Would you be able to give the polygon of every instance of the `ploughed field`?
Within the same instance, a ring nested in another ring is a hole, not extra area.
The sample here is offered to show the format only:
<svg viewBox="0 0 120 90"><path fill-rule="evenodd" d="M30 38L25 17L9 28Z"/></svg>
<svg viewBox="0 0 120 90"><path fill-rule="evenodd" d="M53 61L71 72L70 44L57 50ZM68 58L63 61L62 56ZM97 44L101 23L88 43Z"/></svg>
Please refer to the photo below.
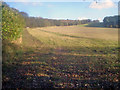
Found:
<svg viewBox="0 0 120 90"><path fill-rule="evenodd" d="M24 31L23 40L23 47L29 49L25 51L20 60L16 61L16 66L15 64L11 71L6 72L6 73L10 72L9 73L8 77L6 74L7 79L4 80L5 83L4 87L8 87L29 88L82 88L86 87L91 88L120 88L119 86L120 82L120 77L119 73L120 69L120 64L118 58L118 29L112 28L100 28L90 27L70 26L60 26L56 27L52 27L34 28L29 28Z"/></svg>

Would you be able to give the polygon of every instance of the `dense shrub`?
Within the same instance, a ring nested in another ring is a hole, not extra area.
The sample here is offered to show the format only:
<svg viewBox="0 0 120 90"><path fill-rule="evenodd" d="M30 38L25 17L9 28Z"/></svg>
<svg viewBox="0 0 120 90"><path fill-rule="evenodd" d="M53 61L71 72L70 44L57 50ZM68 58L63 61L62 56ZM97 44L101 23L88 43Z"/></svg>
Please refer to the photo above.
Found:
<svg viewBox="0 0 120 90"><path fill-rule="evenodd" d="M20 37L22 31L25 24L24 23L24 19L23 18L19 13L19 12L11 8L7 5L4 3L3 2L2 9L2 38L3 40L7 40L11 41L17 39L19 37Z"/></svg>

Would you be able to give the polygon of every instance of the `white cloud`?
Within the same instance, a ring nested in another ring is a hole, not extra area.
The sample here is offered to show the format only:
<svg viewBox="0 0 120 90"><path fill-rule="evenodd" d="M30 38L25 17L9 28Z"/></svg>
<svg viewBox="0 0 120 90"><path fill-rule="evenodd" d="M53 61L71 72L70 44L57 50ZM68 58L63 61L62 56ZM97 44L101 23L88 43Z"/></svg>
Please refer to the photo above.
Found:
<svg viewBox="0 0 120 90"><path fill-rule="evenodd" d="M66 20L66 18L55 17L51 17L51 19L63 20Z"/></svg>
<svg viewBox="0 0 120 90"><path fill-rule="evenodd" d="M103 18L98 18L98 19L101 23L103 20Z"/></svg>
<svg viewBox="0 0 120 90"><path fill-rule="evenodd" d="M43 6L43 3L39 2L32 2L31 4L34 6Z"/></svg>
<svg viewBox="0 0 120 90"><path fill-rule="evenodd" d="M100 9L109 8L116 7L113 1L111 0L106 0L103 2L98 2L98 3L94 1L94 2L91 3L89 7L92 8Z"/></svg>
<svg viewBox="0 0 120 90"><path fill-rule="evenodd" d="M78 20L85 20L89 18L86 17L78 17Z"/></svg>
<svg viewBox="0 0 120 90"><path fill-rule="evenodd" d="M23 4L27 6L28 5L30 5L34 7L35 6L43 6L50 7L54 7L54 5L50 4L46 4L42 2L22 2Z"/></svg>

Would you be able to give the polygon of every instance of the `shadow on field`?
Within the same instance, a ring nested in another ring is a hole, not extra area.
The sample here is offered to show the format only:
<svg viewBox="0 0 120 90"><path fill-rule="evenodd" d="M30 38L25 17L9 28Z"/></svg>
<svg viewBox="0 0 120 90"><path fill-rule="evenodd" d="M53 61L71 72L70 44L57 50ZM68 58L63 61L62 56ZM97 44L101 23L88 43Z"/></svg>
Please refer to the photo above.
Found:
<svg viewBox="0 0 120 90"><path fill-rule="evenodd" d="M66 88L86 88L84 87L93 88L118 88L120 83L119 82L118 78L119 74L119 70L117 69L113 69L111 68L113 67L109 66L109 62L106 62L106 58L101 56L88 56L85 54L84 56L78 55L72 54L74 55L69 55L69 53L64 52L61 50L59 51L58 49L56 52L52 53L45 53L47 54L40 53L39 49L38 52L29 52L24 53L22 58L18 61L17 62L7 66L5 69L3 65L3 69L4 74L3 81L3 89L8 88ZM108 61L110 59L109 57Z"/></svg>
<svg viewBox="0 0 120 90"><path fill-rule="evenodd" d="M50 82L49 81L49 77L45 76L36 76L35 72L30 73L32 74L28 73L31 72L30 68L28 69L27 70L25 66L25 68L22 66L12 66L14 65L10 66L7 68L5 69L8 69L4 72L5 76L3 77L2 88L6 90L8 88L53 88L53 84ZM14 70L9 70L12 69ZM22 69L19 69L20 68ZM8 70L10 71L7 71ZM26 73L28 74L25 74Z"/></svg>

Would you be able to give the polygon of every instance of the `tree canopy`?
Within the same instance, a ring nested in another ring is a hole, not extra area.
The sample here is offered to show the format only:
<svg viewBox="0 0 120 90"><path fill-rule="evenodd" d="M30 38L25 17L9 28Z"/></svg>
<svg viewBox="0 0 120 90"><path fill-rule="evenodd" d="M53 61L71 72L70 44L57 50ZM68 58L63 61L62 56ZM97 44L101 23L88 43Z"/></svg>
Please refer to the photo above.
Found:
<svg viewBox="0 0 120 90"><path fill-rule="evenodd" d="M105 27L110 27L113 28L111 27L118 28L120 25L119 24L120 20L120 16L117 15L113 16L105 17L103 21Z"/></svg>

